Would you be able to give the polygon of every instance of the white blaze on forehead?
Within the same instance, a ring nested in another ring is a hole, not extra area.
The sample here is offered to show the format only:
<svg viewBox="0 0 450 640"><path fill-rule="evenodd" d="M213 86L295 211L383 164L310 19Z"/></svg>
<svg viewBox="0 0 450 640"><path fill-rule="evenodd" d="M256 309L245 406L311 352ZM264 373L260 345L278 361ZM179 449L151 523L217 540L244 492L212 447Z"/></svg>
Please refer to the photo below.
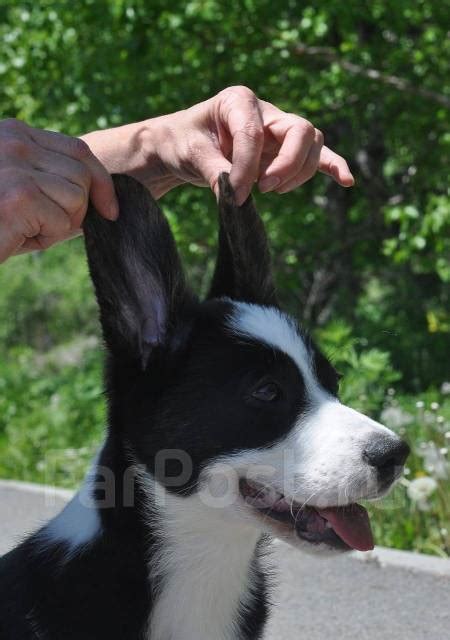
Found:
<svg viewBox="0 0 450 640"><path fill-rule="evenodd" d="M312 356L299 332L294 320L279 310L273 307L266 307L254 304L238 302L233 302L234 312L228 323L233 332L238 335L262 342L266 345L277 349L289 356L297 366L303 378L307 390L311 397L318 400L323 398L325 393L318 382L313 369Z"/></svg>

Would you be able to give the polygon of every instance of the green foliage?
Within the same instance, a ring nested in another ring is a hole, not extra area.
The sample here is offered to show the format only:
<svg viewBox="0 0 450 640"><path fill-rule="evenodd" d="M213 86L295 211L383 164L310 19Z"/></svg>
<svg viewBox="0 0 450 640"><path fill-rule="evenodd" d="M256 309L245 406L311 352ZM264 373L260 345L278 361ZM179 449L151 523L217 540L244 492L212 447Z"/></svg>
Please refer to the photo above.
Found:
<svg viewBox="0 0 450 640"><path fill-rule="evenodd" d="M79 341L43 356L28 348L15 348L10 350L7 359L0 361L0 476L70 487L76 487L86 471L86 467L102 438L105 415L100 354L98 347L92 340Z"/></svg>
<svg viewBox="0 0 450 640"><path fill-rule="evenodd" d="M43 351L82 334L94 334L98 331L97 310L84 256L84 247L79 239L68 245L54 246L51 251L30 254L12 259L0 268L0 354L10 347L24 345Z"/></svg>
<svg viewBox="0 0 450 640"><path fill-rule="evenodd" d="M400 374L393 370L388 353L375 348L368 348L367 340L353 337L350 327L338 321L317 332L319 340L322 347L341 375L340 394L342 401L363 412L371 414L375 414L382 405L387 387L400 378Z"/></svg>
<svg viewBox="0 0 450 640"><path fill-rule="evenodd" d="M346 400L377 416L392 385L414 405L411 394L439 388L448 377L450 318L450 210L448 190L449 135L447 129L450 98L447 79L450 41L447 37L448 5L437 0L376 0L372 2L235 0L152 1L138 0L87 0L81 3L21 0L0 0L0 117L17 116L36 126L77 134L184 108L232 84L246 84L284 109L304 115L325 132L327 143L349 159L357 181L355 189L343 190L322 175L293 194L258 196L258 203L269 232L282 302L307 325L317 328L317 336L343 373L342 392ZM80 242L74 241L41 254L12 259L0 268L0 475L44 481L56 473L59 484L74 486L102 430L103 411L98 350L90 339L97 334L97 315ZM216 224L214 197L205 190L183 187L163 198L193 285L200 293L206 290L214 261ZM408 502L390 522L375 513L380 542L437 553L449 548L435 532L450 512L441 505L420 514ZM444 447L437 432L422 433L417 411L409 439L431 438ZM411 473L422 472L417 458Z"/></svg>

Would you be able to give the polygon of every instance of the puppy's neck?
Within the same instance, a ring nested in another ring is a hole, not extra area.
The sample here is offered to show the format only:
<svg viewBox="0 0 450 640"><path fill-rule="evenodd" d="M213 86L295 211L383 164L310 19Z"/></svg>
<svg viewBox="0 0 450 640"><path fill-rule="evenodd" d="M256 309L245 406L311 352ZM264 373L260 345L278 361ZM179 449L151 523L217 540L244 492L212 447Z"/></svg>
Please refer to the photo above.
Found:
<svg viewBox="0 0 450 640"><path fill-rule="evenodd" d="M153 640L206 640L212 638L216 640L236 640L242 637L242 611L251 606L258 576L259 561L257 548L260 535L257 529L239 524L226 524L223 514L218 514L217 509L205 506L197 493L187 497L180 497L168 492L149 476L144 479L141 474L140 482L149 498L148 503L147 521L157 542L149 561L149 579L155 590L153 611L149 623L149 637Z"/></svg>

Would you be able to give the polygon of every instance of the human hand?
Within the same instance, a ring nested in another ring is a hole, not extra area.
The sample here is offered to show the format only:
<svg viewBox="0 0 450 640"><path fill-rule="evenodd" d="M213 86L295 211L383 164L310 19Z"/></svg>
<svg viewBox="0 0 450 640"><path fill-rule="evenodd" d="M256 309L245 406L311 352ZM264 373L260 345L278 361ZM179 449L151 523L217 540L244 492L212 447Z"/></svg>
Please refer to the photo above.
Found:
<svg viewBox="0 0 450 640"><path fill-rule="evenodd" d="M255 181L262 192L275 191L281 194L292 190L309 180L318 171L330 176L343 187L351 187L355 182L345 159L324 145L323 134L304 118L282 111L273 105L257 98L249 88L237 86L225 89L212 98L185 110L147 121L150 132L146 148L146 135L142 134L144 156L150 160L136 174L148 187L157 198L179 184L190 183L200 186L210 186L217 194L217 180L222 171L230 172L230 180L235 189L238 203L244 203Z"/></svg>
<svg viewBox="0 0 450 640"><path fill-rule="evenodd" d="M111 178L106 170L91 152L87 144L81 140L57 133L32 128L22 122L12 119L0 121L0 262L15 254L38 249L44 249L57 242L78 234L87 209L89 197L104 218L115 219L118 214L118 206Z"/></svg>

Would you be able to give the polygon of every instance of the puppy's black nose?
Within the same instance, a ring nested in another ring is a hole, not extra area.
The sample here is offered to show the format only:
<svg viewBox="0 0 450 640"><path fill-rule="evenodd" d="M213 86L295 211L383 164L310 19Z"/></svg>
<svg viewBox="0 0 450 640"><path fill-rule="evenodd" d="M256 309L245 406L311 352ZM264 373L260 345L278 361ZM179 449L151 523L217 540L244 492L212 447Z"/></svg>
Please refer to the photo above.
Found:
<svg viewBox="0 0 450 640"><path fill-rule="evenodd" d="M369 465L375 467L381 471L388 473L394 471L395 467L402 466L405 462L410 452L410 448L407 443L399 438L387 435L383 435L372 439L365 448L364 455Z"/></svg>

